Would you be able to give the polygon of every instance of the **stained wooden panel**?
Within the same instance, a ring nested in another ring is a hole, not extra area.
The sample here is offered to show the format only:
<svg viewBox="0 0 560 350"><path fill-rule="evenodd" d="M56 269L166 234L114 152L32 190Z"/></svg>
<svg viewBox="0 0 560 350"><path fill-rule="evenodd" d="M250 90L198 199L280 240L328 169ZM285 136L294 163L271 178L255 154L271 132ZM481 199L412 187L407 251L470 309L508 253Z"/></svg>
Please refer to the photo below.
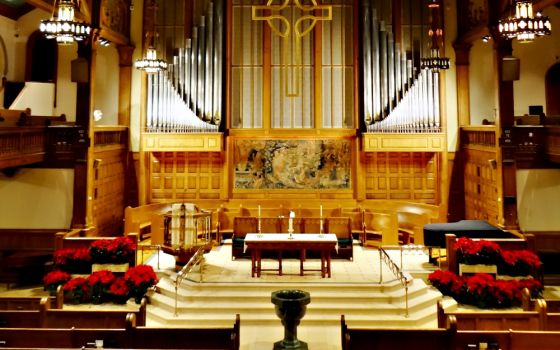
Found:
<svg viewBox="0 0 560 350"><path fill-rule="evenodd" d="M377 199L408 200L432 204L436 204L438 200L439 182L438 177L439 159L436 153L386 152L364 153L365 185L366 199Z"/></svg>
<svg viewBox="0 0 560 350"><path fill-rule="evenodd" d="M94 154L95 160L93 172L94 179L93 184L93 211L94 223L100 236L109 236L121 233L124 218L125 196L126 149L113 149L100 151L96 150Z"/></svg>
<svg viewBox="0 0 560 350"><path fill-rule="evenodd" d="M150 184L151 202L158 202L176 200L219 199L222 186L223 173L222 175L223 162L220 153L214 152L153 152L150 157Z"/></svg>
<svg viewBox="0 0 560 350"><path fill-rule="evenodd" d="M464 149L464 179L465 201L465 215L466 219L475 219L486 220L492 224L498 224L499 209L498 196L498 182L499 170L496 164L496 153L491 151L478 150L474 149Z"/></svg>

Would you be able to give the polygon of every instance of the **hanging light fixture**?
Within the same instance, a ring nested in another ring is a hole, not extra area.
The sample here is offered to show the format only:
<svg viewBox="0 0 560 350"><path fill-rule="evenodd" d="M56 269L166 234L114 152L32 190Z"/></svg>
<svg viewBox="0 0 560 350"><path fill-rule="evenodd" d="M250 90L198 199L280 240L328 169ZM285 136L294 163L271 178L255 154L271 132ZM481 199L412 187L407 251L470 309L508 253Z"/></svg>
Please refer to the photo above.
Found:
<svg viewBox="0 0 560 350"><path fill-rule="evenodd" d="M40 26L40 31L44 33L47 39L56 39L57 43L62 44L70 44L76 41L81 41L88 37L91 31L91 27L86 23L80 22L75 20L74 15L75 5L74 0L55 0L53 6L53 12L49 20L42 20ZM57 15L55 18L55 12Z"/></svg>
<svg viewBox="0 0 560 350"><path fill-rule="evenodd" d="M147 73L153 74L167 69L167 63L165 60L157 58L157 44L158 34L155 29L156 16L157 10L157 5L155 0L153 0L150 6L154 16L151 25L151 30L146 33L146 41L148 45L144 58L136 60L135 67L140 70L143 70Z"/></svg>
<svg viewBox="0 0 560 350"><path fill-rule="evenodd" d="M521 43L531 42L537 37L551 34L551 23L547 16L543 16L539 10L534 16L533 13L533 5L531 1L523 0L514 0L515 4L515 14L504 20L499 21L498 29L500 34L504 37L510 39L518 39Z"/></svg>
<svg viewBox="0 0 560 350"><path fill-rule="evenodd" d="M440 47L443 40L443 29L439 19L440 19L440 7L439 0L431 0L428 4L429 11L431 12L430 28L428 31L428 35L431 40L431 46L429 52L429 57L421 58L420 65L421 69L428 69L437 72L440 70L445 70L450 68L450 61L448 57L441 57L441 51Z"/></svg>

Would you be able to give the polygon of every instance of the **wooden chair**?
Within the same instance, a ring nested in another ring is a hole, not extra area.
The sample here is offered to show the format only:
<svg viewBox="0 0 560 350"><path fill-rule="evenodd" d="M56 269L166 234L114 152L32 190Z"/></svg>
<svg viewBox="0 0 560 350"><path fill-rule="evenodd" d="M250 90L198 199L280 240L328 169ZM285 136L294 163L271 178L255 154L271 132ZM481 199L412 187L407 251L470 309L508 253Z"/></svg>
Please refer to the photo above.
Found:
<svg viewBox="0 0 560 350"><path fill-rule="evenodd" d="M321 228L321 219L316 217L306 217L302 219L303 232L306 233L319 233ZM325 219L323 219L323 233L326 233L325 228Z"/></svg>
<svg viewBox="0 0 560 350"><path fill-rule="evenodd" d="M233 211L223 207L218 209L218 215L217 213L218 221L216 224L216 232L218 243L220 245L225 237L232 237L234 230L234 221L235 217L246 216L242 215L241 211Z"/></svg>
<svg viewBox="0 0 560 350"><path fill-rule="evenodd" d="M297 218L293 218L293 233L305 233L308 232L304 230L304 221L305 219L301 217L295 217ZM279 225L280 233L288 233L289 223L289 217L282 217L280 218L279 219ZM315 231L318 232L320 231Z"/></svg>
<svg viewBox="0 0 560 350"><path fill-rule="evenodd" d="M348 217L330 217L325 219L326 223L325 230L326 233L332 233L336 234L338 241L338 256L347 258L351 260L353 259L353 243L351 225L351 219Z"/></svg>
<svg viewBox="0 0 560 350"><path fill-rule="evenodd" d="M256 233L258 229L258 219L255 217L235 217L233 221L232 251L232 260L236 258L244 256L248 256L249 255L243 252L244 248L244 240L247 233Z"/></svg>
<svg viewBox="0 0 560 350"><path fill-rule="evenodd" d="M361 208L356 208L351 210L347 210L343 209L341 212L340 216L345 217L349 217L351 220L351 230L353 238L359 240L363 246L364 240L364 218L363 216L364 212Z"/></svg>

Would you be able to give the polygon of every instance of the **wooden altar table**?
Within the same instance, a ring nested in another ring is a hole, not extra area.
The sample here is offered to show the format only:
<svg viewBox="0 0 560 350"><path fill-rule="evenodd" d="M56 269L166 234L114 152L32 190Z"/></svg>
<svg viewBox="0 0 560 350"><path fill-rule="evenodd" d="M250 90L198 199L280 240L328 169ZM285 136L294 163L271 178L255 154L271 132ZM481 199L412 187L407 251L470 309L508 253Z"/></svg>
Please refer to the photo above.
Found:
<svg viewBox="0 0 560 350"><path fill-rule="evenodd" d="M245 250L250 250L251 254L251 277L255 276L260 277L262 271L272 270L277 271L282 275L282 251L287 250L300 250L300 276L303 276L304 271L321 271L321 277L331 277L331 258L330 256L332 249L336 249L338 241L335 234L293 234L291 240L288 234L282 233L278 233L256 234L252 233L246 235L244 242L245 246ZM279 264L278 269L262 269L261 260L261 254L263 250L278 251L278 260ZM321 268L318 270L304 269L305 251L310 250L319 251L321 256Z"/></svg>

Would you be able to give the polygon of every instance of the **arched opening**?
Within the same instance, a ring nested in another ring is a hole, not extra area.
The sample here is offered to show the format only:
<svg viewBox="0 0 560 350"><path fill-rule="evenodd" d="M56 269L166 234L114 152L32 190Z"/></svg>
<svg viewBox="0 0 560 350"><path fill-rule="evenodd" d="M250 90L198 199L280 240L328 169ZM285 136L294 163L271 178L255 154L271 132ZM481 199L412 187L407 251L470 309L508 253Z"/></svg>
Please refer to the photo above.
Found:
<svg viewBox="0 0 560 350"><path fill-rule="evenodd" d="M560 115L560 98L558 98L560 95L560 63L555 63L547 72L545 78L546 105L547 115Z"/></svg>

